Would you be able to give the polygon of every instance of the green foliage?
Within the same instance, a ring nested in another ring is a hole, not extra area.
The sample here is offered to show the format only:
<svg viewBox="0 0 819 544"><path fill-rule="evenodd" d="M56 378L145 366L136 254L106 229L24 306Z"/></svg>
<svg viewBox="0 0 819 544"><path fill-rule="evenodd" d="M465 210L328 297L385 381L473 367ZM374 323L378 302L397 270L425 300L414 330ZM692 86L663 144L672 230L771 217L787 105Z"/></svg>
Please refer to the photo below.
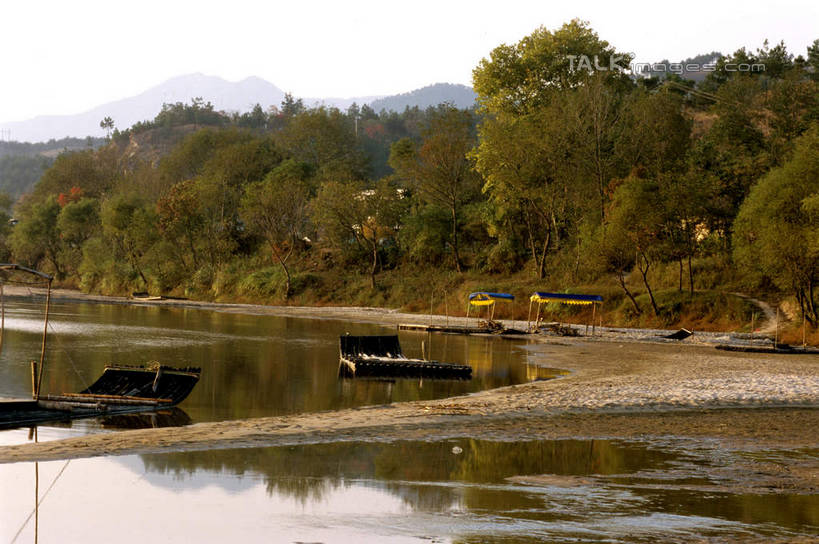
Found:
<svg viewBox="0 0 819 544"><path fill-rule="evenodd" d="M42 268L55 273L59 280L65 275L60 262L60 240L57 222L61 209L54 195L43 201L34 203L23 210L19 223L14 229L9 239L9 243L16 260L33 268Z"/></svg>
<svg viewBox="0 0 819 544"><path fill-rule="evenodd" d="M617 52L609 43L601 39L585 22L575 19L554 31L541 27L514 45L500 45L492 51L489 59L483 59L473 72L474 88L479 97L478 101L487 112L497 113L525 114L547 105L556 93L577 87L587 80L589 72L580 62L580 56L585 55L589 60L607 68L611 65L626 67L631 61L631 55ZM625 74L617 70L607 72L612 80L621 81L626 79Z"/></svg>
<svg viewBox="0 0 819 544"><path fill-rule="evenodd" d="M112 134L113 140L98 150L101 140L66 142L67 149L39 176L49 159L33 156L44 149L0 141L0 179L16 196L40 178L15 207L16 227L0 215L0 252L6 244L15 260L56 273L62 282L105 292L144 290L198 297L313 303L416 304L433 285L462 297L466 288L556 288L580 284L606 292L624 323L671 323L696 315L716 316L695 289L751 286L758 294L793 292L813 320L814 255L819 237L819 205L811 156L819 114L814 43L806 58L793 58L783 44L738 52L722 60L714 76L697 84L677 78L635 82L620 72L584 64L580 54L602 66L631 60L577 19L554 30L539 28L516 44L498 46L473 72L479 112L447 104L395 112L354 105L346 110L310 106L288 94L279 108L227 115L200 100L164 106L155 119ZM731 72L730 62L763 62L771 67L764 73Z"/></svg>
<svg viewBox="0 0 819 544"><path fill-rule="evenodd" d="M0 157L0 190L6 193L15 199L31 189L53 162L50 158L40 155L9 155Z"/></svg>
<svg viewBox="0 0 819 544"><path fill-rule="evenodd" d="M789 291L795 295L805 317L814 324L818 319L815 288L819 281L819 225L816 214L816 203L819 198L819 125L815 125L811 130L797 140L793 156L781 167L772 170L753 187L737 216L734 239L734 256L739 265L767 280L783 291Z"/></svg>

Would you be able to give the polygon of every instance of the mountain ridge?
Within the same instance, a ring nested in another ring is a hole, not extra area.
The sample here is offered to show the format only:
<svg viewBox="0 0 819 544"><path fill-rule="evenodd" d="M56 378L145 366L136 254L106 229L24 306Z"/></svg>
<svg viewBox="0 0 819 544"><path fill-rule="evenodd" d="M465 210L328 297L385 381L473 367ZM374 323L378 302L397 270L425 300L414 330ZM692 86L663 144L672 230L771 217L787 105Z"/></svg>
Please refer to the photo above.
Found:
<svg viewBox="0 0 819 544"><path fill-rule="evenodd" d="M165 103L189 102L195 97L200 97L206 102L211 102L216 110L230 112L248 112L257 103L266 108L280 105L286 93L273 84L257 76L250 76L235 82L200 73L193 73L173 77L138 94L97 106L89 110L75 114L37 116L28 120L0 123L0 128L6 132L6 139L24 142L41 142L68 137L102 137L106 133L99 125L102 118L111 117L118 129L126 129L138 122L154 119ZM473 91L468 86L449 84L436 84L400 94L386 97L377 95L343 98L301 98L306 106L325 106L345 109L354 103L361 105L368 104L378 112L382 109L403 111L403 104L417 105L422 108L442 102L451 102L461 107L467 101L463 98ZM442 98L433 104L435 97Z"/></svg>

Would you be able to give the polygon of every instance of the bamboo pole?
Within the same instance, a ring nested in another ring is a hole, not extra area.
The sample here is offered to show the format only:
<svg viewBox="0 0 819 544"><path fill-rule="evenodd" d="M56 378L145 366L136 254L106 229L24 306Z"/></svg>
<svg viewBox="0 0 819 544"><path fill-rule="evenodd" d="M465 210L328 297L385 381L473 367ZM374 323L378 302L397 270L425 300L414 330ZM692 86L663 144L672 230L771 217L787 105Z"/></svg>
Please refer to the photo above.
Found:
<svg viewBox="0 0 819 544"><path fill-rule="evenodd" d="M5 319L4 296L4 284L0 283L0 353L2 353L3 342L4 330Z"/></svg>
<svg viewBox="0 0 819 544"><path fill-rule="evenodd" d="M593 310L592 317L592 334L593 338L595 336L596 316L596 308L597 304L596 303L592 303Z"/></svg>
<svg viewBox="0 0 819 544"><path fill-rule="evenodd" d="M36 387L37 365L36 361L32 360L30 361L31 373L31 377L32 397L36 399Z"/></svg>
<svg viewBox="0 0 819 544"><path fill-rule="evenodd" d="M44 373L44 365L46 349L47 331L50 305L51 287L51 281L49 278L47 289L43 335L42 340L40 363L39 362L37 385L35 395L35 399L39 400L43 375Z"/></svg>
<svg viewBox="0 0 819 544"><path fill-rule="evenodd" d="M527 331L531 332L532 329L531 324L531 318L532 300L530 299L529 307L527 315Z"/></svg>
<svg viewBox="0 0 819 544"><path fill-rule="evenodd" d="M35 461L35 526L34 528L35 532L35 536L34 540L36 544L38 543L39 521L39 463ZM34 435L35 443L39 442L38 441L38 436L37 429L35 426L34 431Z"/></svg>

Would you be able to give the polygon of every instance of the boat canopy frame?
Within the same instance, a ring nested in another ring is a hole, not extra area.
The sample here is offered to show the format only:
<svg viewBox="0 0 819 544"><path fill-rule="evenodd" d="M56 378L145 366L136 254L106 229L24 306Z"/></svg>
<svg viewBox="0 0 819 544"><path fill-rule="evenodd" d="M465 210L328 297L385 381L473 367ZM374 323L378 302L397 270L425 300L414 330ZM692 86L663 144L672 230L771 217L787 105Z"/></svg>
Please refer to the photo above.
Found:
<svg viewBox="0 0 819 544"><path fill-rule="evenodd" d="M39 402L41 388L45 367L45 360L50 304L53 276L43 272L14 263L0 263L0 355L2 352L5 323L5 298L4 287L6 283L43 286L47 287L44 315L43 333L41 344L41 351L39 363L31 360L32 382L32 397ZM10 280L7 273L17 271L25 273L38 277L42 280L29 282Z"/></svg>
<svg viewBox="0 0 819 544"><path fill-rule="evenodd" d="M491 322L494 316L495 304L498 301L502 301L506 302L515 300L514 295L507 293L485 292L473 292L468 296L467 313L467 319L468 319L471 306L482 307L487 307L488 319Z"/></svg>
<svg viewBox="0 0 819 544"><path fill-rule="evenodd" d="M536 330L540 322L542 305L549 303L555 303L571 305L592 305L592 316L591 320L592 330L592 336L594 336L596 331L596 309L598 305L602 305L604 299L599 295L560 293L541 292L534 292L530 297L529 310L527 320L527 327L529 331ZM532 308L535 303L537 304L537 310L533 326L532 317ZM586 325L586 334L588 334L588 322Z"/></svg>

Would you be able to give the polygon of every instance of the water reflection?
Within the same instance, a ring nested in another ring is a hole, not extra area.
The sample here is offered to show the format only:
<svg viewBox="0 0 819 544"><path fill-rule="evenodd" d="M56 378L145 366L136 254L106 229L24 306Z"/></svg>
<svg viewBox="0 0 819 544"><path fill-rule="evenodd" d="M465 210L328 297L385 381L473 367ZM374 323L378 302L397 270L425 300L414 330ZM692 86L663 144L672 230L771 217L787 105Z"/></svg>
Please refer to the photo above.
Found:
<svg viewBox="0 0 819 544"><path fill-rule="evenodd" d="M550 374L535 365L526 365L528 355L521 340L400 332L400 341L408 357L420 357L423 342L431 359L474 366L472 381L406 380L346 383L338 380L338 337L342 334L395 334L395 327L335 320L246 315L180 308L61 303L52 305L47 368L43 384L44 391L65 392L81 390L97 378L106 363L139 364L154 360L177 366L202 366L202 379L182 406L193 422L246 418L328 410L401 401L434 399L523 382ZM37 303L17 301L7 304L5 341L0 366L0 397L24 397L30 394L30 358L39 353L41 309Z"/></svg>
<svg viewBox="0 0 819 544"><path fill-rule="evenodd" d="M743 454L715 448L689 449L686 444L653 445L645 443L577 440L506 443L470 440L431 443L405 442L390 444L356 443L178 453L83 460L40 464L40 489L52 489L40 507L40 539L68 541L96 541L116 535L118 542L161 540L171 542L240 540L248 542L477 542L590 541L630 542L674 540L810 538L819 526L819 496L789 492L757 494L732 492L732 481L709 469L740 461ZM24 522L31 508L14 499L33 490L32 464L0 465L0 487L9 491L0 498L0 541L6 541L24 523L21 539L32 542L33 528ZM725 490L703 492L688 483L723 484ZM793 452L791 460L816 460L816 451Z"/></svg>

